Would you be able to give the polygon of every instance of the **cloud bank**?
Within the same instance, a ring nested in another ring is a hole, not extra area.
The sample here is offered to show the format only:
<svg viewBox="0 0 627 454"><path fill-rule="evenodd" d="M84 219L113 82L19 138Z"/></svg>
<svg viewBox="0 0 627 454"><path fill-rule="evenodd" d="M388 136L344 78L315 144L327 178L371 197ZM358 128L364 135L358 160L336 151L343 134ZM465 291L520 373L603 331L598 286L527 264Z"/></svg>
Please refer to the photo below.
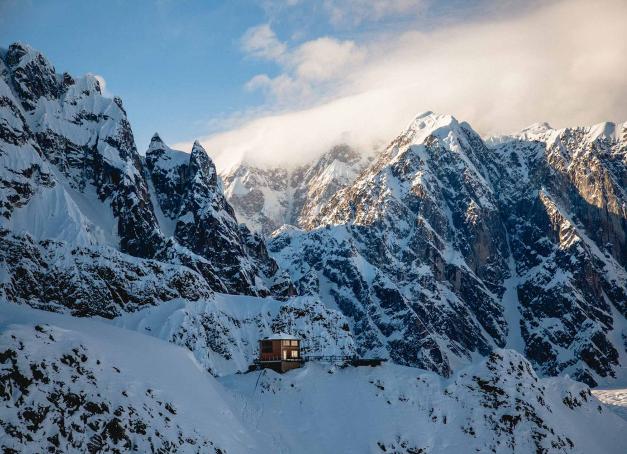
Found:
<svg viewBox="0 0 627 454"><path fill-rule="evenodd" d="M268 96L269 109L278 112L257 117L233 129L203 138L202 143L216 159L218 166L224 168L243 158L257 164L299 164L312 159L338 142L345 142L367 152L388 142L419 112L429 110L452 114L486 135L516 131L534 122L547 121L556 127L627 120L627 3L619 0L586 1L570 0L542 6L519 16L448 26L425 33L407 26L404 30L384 30L363 42L323 37L293 46L279 39L268 24L250 29L242 40L242 48L249 56L274 61L280 70L279 75L258 74L245 85L248 90L263 90ZM190 144L178 144L186 149Z"/></svg>

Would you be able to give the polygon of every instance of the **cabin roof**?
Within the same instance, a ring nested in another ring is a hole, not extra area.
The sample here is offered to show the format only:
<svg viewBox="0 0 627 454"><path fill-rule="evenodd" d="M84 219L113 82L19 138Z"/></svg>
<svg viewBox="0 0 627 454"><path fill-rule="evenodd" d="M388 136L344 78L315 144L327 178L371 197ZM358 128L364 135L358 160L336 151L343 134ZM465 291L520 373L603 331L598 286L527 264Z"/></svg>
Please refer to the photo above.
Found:
<svg viewBox="0 0 627 454"><path fill-rule="evenodd" d="M301 340L297 337L284 333L274 333L269 336L265 337L263 340Z"/></svg>

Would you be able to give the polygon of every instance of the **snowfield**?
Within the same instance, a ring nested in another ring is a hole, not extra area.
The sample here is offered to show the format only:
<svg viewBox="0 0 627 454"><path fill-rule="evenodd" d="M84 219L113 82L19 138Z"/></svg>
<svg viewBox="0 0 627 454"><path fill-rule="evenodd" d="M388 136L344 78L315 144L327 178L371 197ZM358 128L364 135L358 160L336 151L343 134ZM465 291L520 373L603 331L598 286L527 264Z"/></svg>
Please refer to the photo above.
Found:
<svg viewBox="0 0 627 454"><path fill-rule="evenodd" d="M271 371L227 375L216 380L197 362L189 351L146 335L116 327L106 320L76 318L1 302L0 313L0 443L7 452L103 452L107 451L249 453L390 453L529 452L622 453L627 445L627 422L604 407L583 384L564 378L539 379L523 357L511 350L497 350L481 363L464 368L449 380L420 369L388 364L378 367L342 367L316 363L280 376Z"/></svg>
<svg viewBox="0 0 627 454"><path fill-rule="evenodd" d="M565 378L538 379L526 360L512 350L499 350L479 364L465 368L449 380L423 370L388 363L380 367L343 368L320 364L309 364L304 368L282 375L270 371L224 377L219 380L239 398L241 415L246 424L272 435L275 452L286 453L382 453L551 452L601 453L622 452L627 444L627 424L600 404L584 385Z"/></svg>
<svg viewBox="0 0 627 454"><path fill-rule="evenodd" d="M108 452L117 449L122 452L135 449L139 452L209 452L213 453L264 452L264 447L244 426L232 409L233 405L223 387L197 363L188 351L174 345L93 319L78 318L31 309L2 301L0 307L0 444L4 452L41 453L51 449L55 452Z"/></svg>

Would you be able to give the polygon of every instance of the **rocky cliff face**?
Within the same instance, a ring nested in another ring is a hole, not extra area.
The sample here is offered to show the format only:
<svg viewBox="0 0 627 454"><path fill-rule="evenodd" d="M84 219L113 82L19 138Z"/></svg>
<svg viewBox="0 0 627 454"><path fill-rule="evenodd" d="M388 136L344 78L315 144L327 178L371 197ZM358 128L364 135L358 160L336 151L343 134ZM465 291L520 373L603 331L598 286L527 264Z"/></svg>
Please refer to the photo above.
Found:
<svg viewBox="0 0 627 454"><path fill-rule="evenodd" d="M269 257L263 240L238 223L233 209L224 196L222 186L214 164L200 144L195 142L190 155L171 149L155 134L146 155L147 178L151 179L157 202L161 211L162 224L177 243L209 261L221 283L229 293L251 294L250 289L257 289L256 294L263 296L274 294L285 297L293 295L294 291L287 275L279 271L275 261Z"/></svg>
<svg viewBox="0 0 627 454"><path fill-rule="evenodd" d="M602 124L592 127L555 130L545 125L537 125L513 137L494 141L491 177L500 196L501 209L510 241L512 257L516 264L517 291L522 317L520 323L525 353L542 372L552 375L567 372L588 383L594 383L600 378L611 377L625 365L625 324L627 293L625 234L627 230L627 199L625 195L627 172L627 125Z"/></svg>
<svg viewBox="0 0 627 454"><path fill-rule="evenodd" d="M72 190L91 195L101 201L107 201L111 214L117 221L114 226L121 250L137 256L147 257L153 255L160 244L159 231L149 200L146 186L141 175L140 159L135 147L132 132L120 99L109 99L102 96L99 82L91 75L76 80L67 74L57 75L54 68L42 54L25 45L13 44L7 51L2 70L7 109L24 124L18 128L29 131L22 137L29 137L41 154Z"/></svg>
<svg viewBox="0 0 627 454"><path fill-rule="evenodd" d="M225 193L229 202L234 208L238 217L252 230L268 236L284 224L300 226L308 222L317 215L321 207L339 190L351 183L366 166L370 159L347 145L338 145L310 164L291 169L283 168L263 168L243 163L222 174L225 186Z"/></svg>
<svg viewBox="0 0 627 454"><path fill-rule="evenodd" d="M447 376L457 363L469 361L475 353L484 354L496 347L509 346L523 351L545 374L554 375L566 372L591 384L617 375L625 361L625 256L624 252L626 152L625 127L614 127L612 135L595 133L590 129L549 131L547 137L494 139L488 147L469 125L450 117L428 113L418 116L354 182L336 194L302 230L286 228L273 239L270 249L288 270L302 293L319 293L352 319L358 346L364 352L383 352L399 363L426 367Z"/></svg>
<svg viewBox="0 0 627 454"><path fill-rule="evenodd" d="M181 188L159 186L158 197L172 199L179 209L174 222L179 224L174 235L169 232L173 207L163 206L170 217L157 218L146 167L135 147L132 132L120 99L103 98L98 80L91 75L76 79L67 74L60 75L42 54L23 44L14 44L0 54L0 195L3 263L2 294L11 300L26 302L38 307L70 307L74 313L113 316L120 311L177 297L210 295L212 290L230 293L286 297L293 293L291 285L268 255L263 241L240 227L222 194L212 162L202 149L195 149L185 167ZM61 286L59 277L74 283L68 287ZM196 290L183 289L188 284Z"/></svg>

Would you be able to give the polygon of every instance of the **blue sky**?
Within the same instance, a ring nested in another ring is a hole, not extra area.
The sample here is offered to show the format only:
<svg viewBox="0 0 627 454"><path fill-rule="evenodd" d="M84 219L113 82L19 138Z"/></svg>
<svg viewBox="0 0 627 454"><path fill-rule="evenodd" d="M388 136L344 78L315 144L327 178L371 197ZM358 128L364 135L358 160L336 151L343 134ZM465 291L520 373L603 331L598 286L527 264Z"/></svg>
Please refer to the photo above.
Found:
<svg viewBox="0 0 627 454"><path fill-rule="evenodd" d="M17 40L25 42L42 51L53 63L58 71L67 71L76 75L92 72L105 77L108 92L122 97L140 148L146 145L154 131L159 130L168 141L178 141L206 133L209 120L263 102L260 94L244 90L242 85L266 63L248 59L240 52L239 38L249 26L257 25L264 11L253 3L234 1L182 2L114 1L77 1L26 1L4 2L0 10L0 43L4 47Z"/></svg>
<svg viewBox="0 0 627 454"><path fill-rule="evenodd" d="M382 23L339 24L336 28L329 23L327 14L314 1L291 8L287 4L238 0L182 1L58 1L0 0L0 44L4 47L15 41L23 41L40 50L51 60L59 72L66 71L76 75L92 72L105 77L108 93L121 96L133 126L139 149L144 148L156 129L171 143L184 141L207 133L222 126L221 120L241 112L264 108L266 99L261 91L245 90L245 83L258 73L277 73L274 63L247 56L241 49L241 38L249 28L271 22L276 33L299 43L311 37L331 35L344 38L362 36L382 28ZM385 18L387 22L407 22L403 17Z"/></svg>
<svg viewBox="0 0 627 454"><path fill-rule="evenodd" d="M296 155L309 156L340 140L367 148L393 137L415 113L429 109L454 114L486 133L510 132L536 121L549 121L560 125L627 119L624 57L627 43L625 2L620 0L527 0L319 0L144 1L0 0L0 47L21 40L44 52L58 70L80 75L89 72L105 77L107 93L122 96L141 153L155 130L169 143L187 147L197 137L216 154L272 156L281 161Z"/></svg>

